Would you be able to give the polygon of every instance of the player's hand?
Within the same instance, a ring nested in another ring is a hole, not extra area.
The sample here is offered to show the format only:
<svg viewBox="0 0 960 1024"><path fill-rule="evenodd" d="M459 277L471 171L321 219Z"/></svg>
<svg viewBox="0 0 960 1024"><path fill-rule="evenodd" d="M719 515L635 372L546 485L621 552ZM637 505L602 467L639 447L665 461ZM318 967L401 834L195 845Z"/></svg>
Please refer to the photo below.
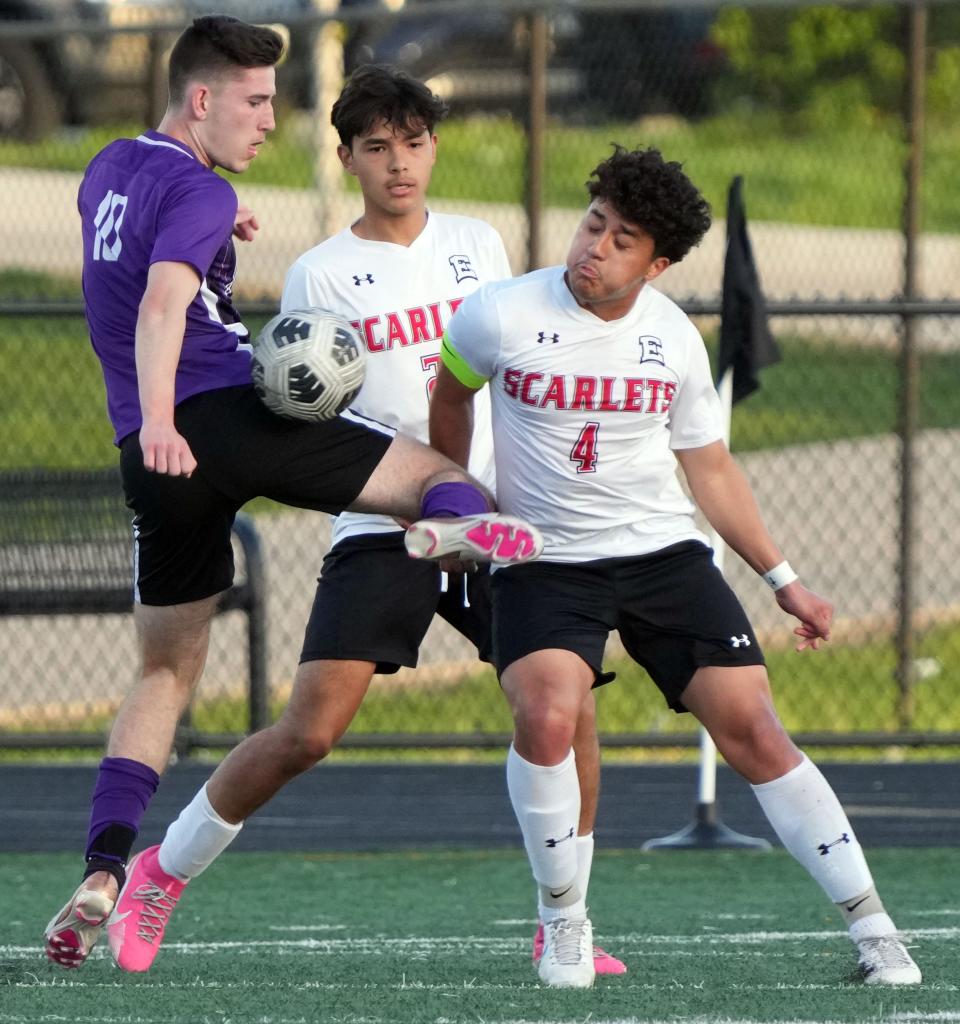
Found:
<svg viewBox="0 0 960 1024"><path fill-rule="evenodd" d="M247 207L240 206L237 211L233 228L233 235L241 241L252 241L256 233L259 229L259 222L253 210Z"/></svg>
<svg viewBox="0 0 960 1024"><path fill-rule="evenodd" d="M834 610L832 603L804 587L798 580L778 589L775 593L776 600L783 610L800 620L800 624L792 631L799 638L794 648L799 652L808 649L815 650L819 649L820 642L829 640Z"/></svg>
<svg viewBox="0 0 960 1024"><path fill-rule="evenodd" d="M155 425L145 423L141 429L139 437L145 468L149 471L166 475L190 477L197 466L197 462L187 442L176 430L172 424Z"/></svg>

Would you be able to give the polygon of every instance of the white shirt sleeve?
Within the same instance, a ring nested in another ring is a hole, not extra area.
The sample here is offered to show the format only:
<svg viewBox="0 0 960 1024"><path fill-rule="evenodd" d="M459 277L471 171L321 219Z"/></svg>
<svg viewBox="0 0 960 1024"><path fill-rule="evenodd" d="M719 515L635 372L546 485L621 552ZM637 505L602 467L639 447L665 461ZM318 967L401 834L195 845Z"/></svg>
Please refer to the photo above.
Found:
<svg viewBox="0 0 960 1024"><path fill-rule="evenodd" d="M688 366L671 406L668 425L671 437L670 446L672 450L702 447L722 439L725 435L723 411L719 396L713 383L707 351L697 330L691 325Z"/></svg>
<svg viewBox="0 0 960 1024"><path fill-rule="evenodd" d="M323 286L323 280L311 270L305 260L301 257L291 266L286 275L280 305L281 312L314 308L330 309L330 301Z"/></svg>
<svg viewBox="0 0 960 1024"><path fill-rule="evenodd" d="M496 375L501 343L499 318L495 294L495 285L486 284L466 298L452 318L447 329L447 338L451 347L474 373L487 380Z"/></svg>

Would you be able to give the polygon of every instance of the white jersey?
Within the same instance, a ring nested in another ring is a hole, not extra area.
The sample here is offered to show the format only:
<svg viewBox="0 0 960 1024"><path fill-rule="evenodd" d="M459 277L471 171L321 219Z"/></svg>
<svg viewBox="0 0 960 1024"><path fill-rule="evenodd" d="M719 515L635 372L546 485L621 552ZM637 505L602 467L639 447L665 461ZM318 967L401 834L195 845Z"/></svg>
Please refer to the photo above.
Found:
<svg viewBox="0 0 960 1024"><path fill-rule="evenodd" d="M541 529L545 542L543 560L566 562L645 554L685 539L707 540L694 523L694 507L681 488L673 449L701 447L724 437L721 405L711 377L707 352L697 329L672 301L647 284L623 319L606 322L579 306L564 282L564 267L552 267L486 287L464 302L447 331L450 366L473 386L487 379L492 393L498 505L502 511L527 519Z"/></svg>
<svg viewBox="0 0 960 1024"><path fill-rule="evenodd" d="M492 227L478 219L430 212L423 231L410 246L360 239L349 227L300 256L287 273L281 303L282 311L315 307L331 309L351 321L365 343L367 357L364 383L350 410L395 428L422 441L428 442L428 403L439 366L442 334L461 301L483 284L512 276L502 239ZM469 471L492 489L494 482L489 402L478 407ZM333 544L347 536L398 530L398 523L391 517L346 511L334 520Z"/></svg>

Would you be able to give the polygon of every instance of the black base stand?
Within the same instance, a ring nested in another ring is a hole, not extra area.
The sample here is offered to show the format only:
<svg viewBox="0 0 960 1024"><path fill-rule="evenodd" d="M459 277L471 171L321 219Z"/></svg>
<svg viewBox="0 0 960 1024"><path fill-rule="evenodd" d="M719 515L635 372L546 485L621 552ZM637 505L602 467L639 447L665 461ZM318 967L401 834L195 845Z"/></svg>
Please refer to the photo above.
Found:
<svg viewBox="0 0 960 1024"><path fill-rule="evenodd" d="M643 842L642 851L683 850L736 849L752 850L758 852L771 850L771 844L765 839L743 835L731 829L718 820L716 803L697 803L695 821L679 831L667 836L656 838Z"/></svg>

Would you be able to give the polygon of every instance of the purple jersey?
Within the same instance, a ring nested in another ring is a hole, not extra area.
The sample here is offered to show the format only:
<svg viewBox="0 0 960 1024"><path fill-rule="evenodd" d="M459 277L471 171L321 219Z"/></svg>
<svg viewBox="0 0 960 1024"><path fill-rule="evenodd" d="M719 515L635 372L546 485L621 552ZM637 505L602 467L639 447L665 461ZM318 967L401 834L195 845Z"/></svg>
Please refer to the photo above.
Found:
<svg viewBox="0 0 960 1024"><path fill-rule="evenodd" d="M114 141L93 158L86 170L78 195L83 237L83 290L91 342L102 364L109 412L117 442L142 426L135 361L135 328L150 265L164 260L192 265L199 277L198 291L187 311L184 338L175 380L175 404L201 392L250 382L248 335L232 303L232 284L237 261L231 234L238 205L232 186L198 161L186 146L153 130L137 138Z"/></svg>

